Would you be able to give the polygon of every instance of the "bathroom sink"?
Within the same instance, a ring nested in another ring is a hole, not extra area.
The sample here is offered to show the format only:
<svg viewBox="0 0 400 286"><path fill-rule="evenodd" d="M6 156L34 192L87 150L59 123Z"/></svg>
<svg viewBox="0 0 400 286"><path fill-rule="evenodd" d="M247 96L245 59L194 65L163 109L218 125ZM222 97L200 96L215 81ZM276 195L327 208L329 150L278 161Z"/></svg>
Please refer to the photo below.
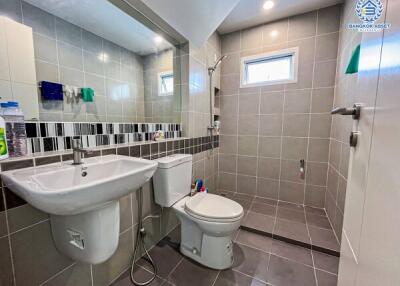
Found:
<svg viewBox="0 0 400 286"><path fill-rule="evenodd" d="M136 190L152 177L157 167L157 163L153 161L125 156L109 155L110 156L98 157L86 159L84 164L80 165L73 165L67 162L62 164L54 164L41 167L35 167L24 169L3 172L2 177L7 187L35 207L50 214L59 215L73 215L89 211L97 208L110 202L118 199Z"/></svg>

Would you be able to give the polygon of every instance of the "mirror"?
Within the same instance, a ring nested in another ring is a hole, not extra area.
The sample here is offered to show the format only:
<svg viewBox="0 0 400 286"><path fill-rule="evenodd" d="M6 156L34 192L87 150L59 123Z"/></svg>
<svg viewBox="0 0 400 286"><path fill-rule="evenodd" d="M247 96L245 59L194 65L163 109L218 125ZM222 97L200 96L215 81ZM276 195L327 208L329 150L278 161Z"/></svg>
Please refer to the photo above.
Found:
<svg viewBox="0 0 400 286"><path fill-rule="evenodd" d="M106 0L72 0L64 1L42 0L25 0L15 12L0 8L0 14L32 28L33 38L34 60L36 72L36 80L39 84L38 95L29 97L29 102L24 104L24 108L38 110L37 116L30 116L36 112L26 111L28 121L35 118L42 121L87 122L141 122L178 123L181 119L181 100L179 84L179 73L174 73L174 70L181 70L175 56L175 47L156 33ZM63 89L63 97L59 100L46 96L54 92L53 86L57 91L59 86L52 83L61 84ZM18 6L19 0L8 0L10 8L13 1ZM90 89L95 92L92 98ZM84 92L81 88L86 88Z"/></svg>

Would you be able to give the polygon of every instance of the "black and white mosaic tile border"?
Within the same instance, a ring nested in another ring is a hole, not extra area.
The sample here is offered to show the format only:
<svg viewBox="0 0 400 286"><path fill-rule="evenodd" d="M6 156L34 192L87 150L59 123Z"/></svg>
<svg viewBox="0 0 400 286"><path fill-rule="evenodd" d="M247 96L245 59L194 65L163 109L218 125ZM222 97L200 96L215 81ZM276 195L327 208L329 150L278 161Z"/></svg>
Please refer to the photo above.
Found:
<svg viewBox="0 0 400 286"><path fill-rule="evenodd" d="M26 122L28 154L38 153L52 151L62 151L71 149L71 143L73 138L80 138L82 142L83 147L90 148L137 142L151 141L156 131L163 131L166 139L178 138L182 137L181 124L165 123L89 123L85 122L80 123L68 122Z"/></svg>

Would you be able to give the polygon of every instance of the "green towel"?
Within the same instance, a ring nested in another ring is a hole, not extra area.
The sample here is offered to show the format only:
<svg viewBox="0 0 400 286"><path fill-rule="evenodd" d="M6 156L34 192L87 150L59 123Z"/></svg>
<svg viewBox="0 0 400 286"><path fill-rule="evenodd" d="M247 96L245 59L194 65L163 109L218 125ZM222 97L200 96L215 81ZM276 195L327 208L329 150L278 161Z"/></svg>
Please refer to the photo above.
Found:
<svg viewBox="0 0 400 286"><path fill-rule="evenodd" d="M91 88L83 88L81 89L82 97L83 101L88 102L93 102L94 100L94 90Z"/></svg>
<svg viewBox="0 0 400 286"><path fill-rule="evenodd" d="M360 45L358 45L353 52L348 65L345 73L347 74L351 74L358 73L359 64L360 56Z"/></svg>

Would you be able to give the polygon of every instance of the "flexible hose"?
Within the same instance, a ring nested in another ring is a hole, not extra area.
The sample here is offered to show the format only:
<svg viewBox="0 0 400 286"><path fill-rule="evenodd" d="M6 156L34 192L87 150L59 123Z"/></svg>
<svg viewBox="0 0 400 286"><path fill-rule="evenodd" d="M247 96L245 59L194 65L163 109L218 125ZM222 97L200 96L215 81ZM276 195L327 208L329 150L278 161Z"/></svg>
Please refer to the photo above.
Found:
<svg viewBox="0 0 400 286"><path fill-rule="evenodd" d="M143 197L143 191L141 186L138 191L138 226L134 251L131 267L130 278L135 285L142 286L150 284L156 277L157 273L157 267L146 248L144 240L145 233L145 229L143 227L142 211ZM142 247L146 255L141 257L146 260L152 267L153 273L152 277L148 280L143 282L139 282L134 279L134 271L136 256Z"/></svg>

